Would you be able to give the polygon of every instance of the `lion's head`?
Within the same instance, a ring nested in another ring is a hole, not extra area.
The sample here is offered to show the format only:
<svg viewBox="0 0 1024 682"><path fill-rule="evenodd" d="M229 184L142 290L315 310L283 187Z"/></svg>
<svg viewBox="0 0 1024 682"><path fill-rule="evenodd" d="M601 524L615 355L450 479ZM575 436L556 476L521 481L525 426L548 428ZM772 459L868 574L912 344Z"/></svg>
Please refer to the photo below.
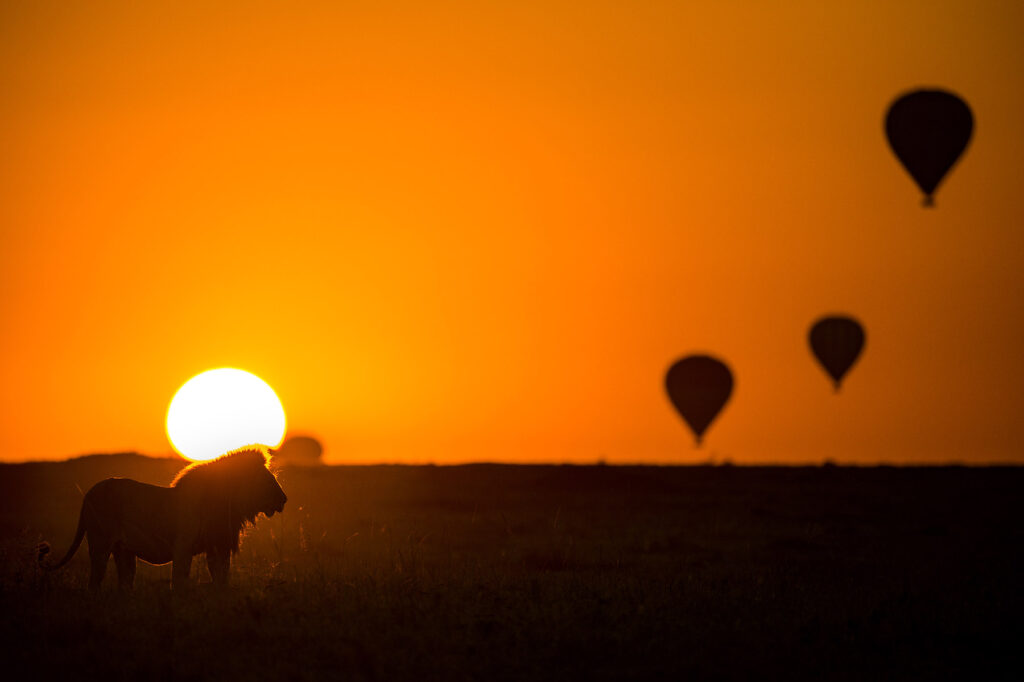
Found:
<svg viewBox="0 0 1024 682"><path fill-rule="evenodd" d="M196 550L202 551L230 549L231 553L238 550L240 533L247 523L254 523L258 514L263 513L270 516L283 510L287 497L274 475L267 467L269 456L267 450L260 446L249 446L228 453L212 461L193 463L178 473L171 485L195 499L198 506L200 534Z"/></svg>

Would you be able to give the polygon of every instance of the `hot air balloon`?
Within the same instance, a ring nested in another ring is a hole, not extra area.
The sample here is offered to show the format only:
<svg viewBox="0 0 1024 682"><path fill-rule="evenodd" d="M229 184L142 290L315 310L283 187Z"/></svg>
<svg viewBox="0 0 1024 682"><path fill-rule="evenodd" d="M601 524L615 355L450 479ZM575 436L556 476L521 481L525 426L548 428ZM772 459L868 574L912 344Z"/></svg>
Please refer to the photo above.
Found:
<svg viewBox="0 0 1024 682"><path fill-rule="evenodd" d="M933 194L940 182L964 151L971 137L973 128L973 115L967 104L957 96L946 91L921 89L904 94L890 106L885 121L885 131L892 150L925 195L923 206L934 206Z"/></svg>
<svg viewBox="0 0 1024 682"><path fill-rule="evenodd" d="M731 371L723 362L705 355L691 355L676 362L668 370L665 379L665 386L671 402L693 432L699 448L704 433L710 424L714 420L730 397L734 383Z"/></svg>
<svg viewBox="0 0 1024 682"><path fill-rule="evenodd" d="M865 334L862 325L853 318L846 316L827 316L816 321L809 331L809 342L813 353L821 365L833 380L836 392L839 391L842 379L857 360L865 344Z"/></svg>

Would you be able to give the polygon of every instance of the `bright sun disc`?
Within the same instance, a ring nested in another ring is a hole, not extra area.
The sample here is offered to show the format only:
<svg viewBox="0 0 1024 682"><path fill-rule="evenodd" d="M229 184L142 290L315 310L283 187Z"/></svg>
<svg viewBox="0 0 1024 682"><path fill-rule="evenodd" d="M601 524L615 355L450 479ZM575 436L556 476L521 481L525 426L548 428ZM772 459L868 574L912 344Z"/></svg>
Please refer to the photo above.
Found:
<svg viewBox="0 0 1024 682"><path fill-rule="evenodd" d="M239 369L221 368L204 372L188 380L175 394L168 409L166 424L168 438L176 451L190 460L199 461L212 459L228 451L247 445L258 444L273 448L279 446L285 434L285 415L281 402L271 387L259 377Z"/></svg>

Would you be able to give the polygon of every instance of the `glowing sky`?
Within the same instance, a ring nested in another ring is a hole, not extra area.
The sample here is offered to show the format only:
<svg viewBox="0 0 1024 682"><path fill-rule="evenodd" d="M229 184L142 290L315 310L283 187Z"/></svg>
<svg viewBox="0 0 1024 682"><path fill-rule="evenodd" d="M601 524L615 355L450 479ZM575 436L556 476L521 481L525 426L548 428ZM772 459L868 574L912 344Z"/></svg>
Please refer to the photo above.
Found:
<svg viewBox="0 0 1024 682"><path fill-rule="evenodd" d="M0 455L10 461L122 450L169 453L163 422L173 392L189 377L216 366L240 367L265 379L282 399L291 431L321 438L328 461L702 461L989 461L1022 459L1024 343L1024 70L1024 4L1017 2L544 2L267 3L4 3L0 15ZM885 146L881 121L891 99L917 85L949 88L971 103L977 124L972 145L937 193L937 210L921 209L919 192ZM736 393L698 451L661 390L671 361L689 352L711 352L731 363ZM866 323L869 345L838 398L807 351L806 330L817 315L850 312Z"/></svg>

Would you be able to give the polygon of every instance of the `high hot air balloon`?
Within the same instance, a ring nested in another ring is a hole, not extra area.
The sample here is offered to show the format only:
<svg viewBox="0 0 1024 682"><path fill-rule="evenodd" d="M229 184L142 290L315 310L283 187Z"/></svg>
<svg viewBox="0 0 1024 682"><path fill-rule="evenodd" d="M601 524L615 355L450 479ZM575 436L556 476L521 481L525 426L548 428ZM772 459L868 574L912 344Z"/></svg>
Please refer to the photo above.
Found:
<svg viewBox="0 0 1024 682"><path fill-rule="evenodd" d="M966 148L973 132L973 115L967 104L956 95L942 90L927 90L921 89L904 94L890 106L885 121L885 131L892 150L925 195L923 206L934 206L933 195L938 185Z"/></svg>
<svg viewBox="0 0 1024 682"><path fill-rule="evenodd" d="M846 316L827 316L816 321L809 331L809 342L813 353L821 365L833 380L836 392L839 391L842 379L857 360L865 344L865 334L862 325L853 318Z"/></svg>
<svg viewBox="0 0 1024 682"><path fill-rule="evenodd" d="M665 386L671 402L693 432L699 447L705 431L721 410L730 397L734 384L731 370L722 362L707 355L691 355L676 362L669 369L665 378Z"/></svg>

